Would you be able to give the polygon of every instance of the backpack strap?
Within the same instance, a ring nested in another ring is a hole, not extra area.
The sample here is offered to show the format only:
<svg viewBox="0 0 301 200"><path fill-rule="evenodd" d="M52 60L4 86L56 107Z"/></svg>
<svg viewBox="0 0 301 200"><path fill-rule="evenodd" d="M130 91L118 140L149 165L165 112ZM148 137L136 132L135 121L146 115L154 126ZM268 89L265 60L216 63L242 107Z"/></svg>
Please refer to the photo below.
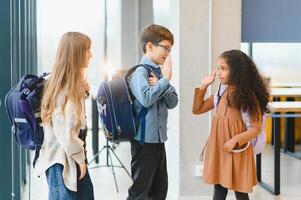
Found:
<svg viewBox="0 0 301 200"><path fill-rule="evenodd" d="M146 116L149 110L141 105L142 107L138 115L140 121L141 131L140 143L142 146L145 142L145 138L146 120ZM130 68L125 76L126 83L128 84L128 79L132 74L138 67L143 67L147 70L148 74L148 77L152 76L151 75L152 70L148 65L144 64L139 64L135 66L131 68ZM130 92L132 94L130 94L132 99L135 99L134 95Z"/></svg>
<svg viewBox="0 0 301 200"><path fill-rule="evenodd" d="M19 107L21 111L24 115L27 121L31 127L34 131L35 132L36 132L36 128L38 124L36 124L36 117L35 117L33 108L29 101L27 99L28 94L24 93L21 95L21 99L19 99Z"/></svg>
<svg viewBox="0 0 301 200"><path fill-rule="evenodd" d="M40 151L40 149L36 149L35 152L35 154L33 162L33 166L35 169L35 166L36 162L39 157ZM40 148L41 148L41 147L40 146Z"/></svg>
<svg viewBox="0 0 301 200"><path fill-rule="evenodd" d="M47 76L51 74L50 72L44 72L43 74L39 76L39 78L43 78L43 79Z"/></svg>
<svg viewBox="0 0 301 200"><path fill-rule="evenodd" d="M41 141L45 140L44 139L44 134L38 134L36 133L40 133L43 132L43 128L41 124L42 122L41 117L39 116L35 116L37 121L36 129L35 134L36 134L35 136L36 141L35 142L36 146L35 144L35 156L33 162L33 167L35 167L36 162L39 156L41 147L42 147L42 145Z"/></svg>
<svg viewBox="0 0 301 200"><path fill-rule="evenodd" d="M24 80L30 78L36 78L36 76L31 74L28 74L24 75L18 83L17 86L16 85L18 91L22 91L21 90L23 86Z"/></svg>
<svg viewBox="0 0 301 200"><path fill-rule="evenodd" d="M217 108L220 101L224 93L226 92L227 88L226 86L226 88L220 84L219 85L218 90L214 95L214 108Z"/></svg>
<svg viewBox="0 0 301 200"><path fill-rule="evenodd" d="M152 71L150 67L148 65L144 64L140 64L136 65L128 70L125 76L125 80L129 80L128 79L132 74L138 67L143 67L147 70L148 74L148 76L150 76Z"/></svg>
<svg viewBox="0 0 301 200"><path fill-rule="evenodd" d="M221 84L219 84L219 86L217 94L217 99L216 108L219 103L222 95L220 95Z"/></svg>
<svg viewBox="0 0 301 200"><path fill-rule="evenodd" d="M145 137L146 121L146 116L148 112L147 108L143 107L140 112L138 116L139 116L140 120L141 131L140 144L143 145L145 141Z"/></svg>

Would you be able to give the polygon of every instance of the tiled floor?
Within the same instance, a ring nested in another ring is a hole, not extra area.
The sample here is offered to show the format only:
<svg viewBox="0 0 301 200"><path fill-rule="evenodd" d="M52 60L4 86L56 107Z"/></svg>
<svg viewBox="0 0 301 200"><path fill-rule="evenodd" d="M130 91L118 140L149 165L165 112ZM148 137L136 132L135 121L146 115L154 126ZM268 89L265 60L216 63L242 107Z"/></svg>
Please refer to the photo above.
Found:
<svg viewBox="0 0 301 200"><path fill-rule="evenodd" d="M250 195L250 199L257 200L301 200L301 161L295 158L282 153L281 154L281 196L275 196L260 186L256 186L253 193ZM111 168L105 167L94 169L90 169L90 172L94 186L95 200L125 200L127 195L127 190L131 182L130 178L122 168L115 168L115 170L118 186L120 191L117 194ZM31 196L30 200L47 200L47 184L44 177L39 179L32 175ZM273 181L273 152L271 146L267 145L266 151L263 156L262 165L262 172L264 181L270 183ZM116 151L117 155L125 165L130 172L130 144L125 142L116 147ZM187 197L181 197L180 200L212 200L211 196L205 195L207 196ZM100 160L105 165L106 157L106 152L102 152ZM29 194L28 189L25 189L23 200L29 200ZM233 192L229 192L228 199L233 200L235 199ZM113 157L113 162L116 166L119 162ZM92 154L88 157L92 158ZM211 190L210 186L207 190ZM172 200L174 199L168 198L168 200Z"/></svg>

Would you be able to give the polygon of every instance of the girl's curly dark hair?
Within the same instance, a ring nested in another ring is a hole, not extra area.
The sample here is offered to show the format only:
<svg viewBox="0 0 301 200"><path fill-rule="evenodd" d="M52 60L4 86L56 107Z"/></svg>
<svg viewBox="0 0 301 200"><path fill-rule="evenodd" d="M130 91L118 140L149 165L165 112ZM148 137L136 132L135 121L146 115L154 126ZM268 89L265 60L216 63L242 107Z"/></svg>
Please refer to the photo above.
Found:
<svg viewBox="0 0 301 200"><path fill-rule="evenodd" d="M257 68L255 64L250 57L249 57L243 52L239 50L232 50L224 52L224 53L219 57L225 59L226 63L229 65L230 69L229 85L233 85L236 89L232 94L230 100L230 104L244 111L248 111L253 119L258 119L258 114L264 114L265 112L269 112L267 106L269 99L269 92L265 83L263 79L259 73Z"/></svg>

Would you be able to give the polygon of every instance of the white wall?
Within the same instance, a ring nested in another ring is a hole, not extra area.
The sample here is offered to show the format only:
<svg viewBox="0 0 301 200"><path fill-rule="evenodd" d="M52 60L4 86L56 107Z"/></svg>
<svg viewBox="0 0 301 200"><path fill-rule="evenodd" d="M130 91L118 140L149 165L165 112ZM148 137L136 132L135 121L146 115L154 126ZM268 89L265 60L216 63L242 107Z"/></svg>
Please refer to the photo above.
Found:
<svg viewBox="0 0 301 200"><path fill-rule="evenodd" d="M171 199L175 199L179 196L180 192L180 131L180 108L183 102L179 101L177 107L173 109L168 112L168 122L167 126L168 136L168 141L166 142L167 164L168 170L169 184L168 195ZM170 16L170 28L174 35L174 44L171 52L171 56L173 65L173 75L171 83L177 91L179 95L179 100L181 99L180 92L179 93L180 87L180 59L179 59L181 51L180 50L180 32L178 24L180 23L180 0L174 0L170 2L170 6L169 10Z"/></svg>
<svg viewBox="0 0 301 200"><path fill-rule="evenodd" d="M122 66L122 48L121 44L122 40L122 33L121 35L122 29L121 23L122 11L122 4L121 0L107 0L107 52L107 56L105 59L105 72L109 77L107 78L109 78L114 74L116 70L120 69Z"/></svg>
<svg viewBox="0 0 301 200"><path fill-rule="evenodd" d="M121 60L122 64L121 68L128 69L133 66L139 63L139 50L140 52L139 45L139 22L138 24L139 18L139 4L140 4L139 0L128 0L126 1L122 1L122 7L121 28L121 32L122 38L121 47L122 51L121 52L122 55Z"/></svg>
<svg viewBox="0 0 301 200"><path fill-rule="evenodd" d="M233 49L241 49L241 0L226 0L228 1L220 0L212 0L211 19L211 51L210 49L211 55L211 65L213 69L217 69L217 60L219 56L225 51ZM218 82L214 82L213 91L217 88Z"/></svg>
<svg viewBox="0 0 301 200"><path fill-rule="evenodd" d="M117 70L123 69L127 69L139 63L142 54L139 45L139 33L141 29L146 25L153 23L153 15L152 0L108 0L108 6L109 10L108 17L108 51L107 64L106 68L109 73L113 73Z"/></svg>
<svg viewBox="0 0 301 200"><path fill-rule="evenodd" d="M198 155L203 145L208 134L208 114L197 117L192 115L192 104L194 88L198 86L200 82L200 78L209 71L208 62L209 64L209 10L208 1L186 0L187 1L178 0L170 2L171 22L171 27L175 37L175 45L173 48L173 66L174 76L173 80L176 84L177 90L179 94L179 104L176 110L171 111L169 117L169 140L167 144L168 152L169 175L171 184L170 186L169 195L174 199L184 196L192 196L206 193L207 190L199 177L195 177L195 165L197 162Z"/></svg>

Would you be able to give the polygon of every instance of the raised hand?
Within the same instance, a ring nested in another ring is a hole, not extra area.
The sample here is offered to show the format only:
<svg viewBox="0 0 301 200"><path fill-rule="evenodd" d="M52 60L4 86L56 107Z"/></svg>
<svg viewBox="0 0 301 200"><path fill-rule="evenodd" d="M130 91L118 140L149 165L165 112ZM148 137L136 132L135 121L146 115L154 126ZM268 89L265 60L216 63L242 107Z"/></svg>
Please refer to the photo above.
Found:
<svg viewBox="0 0 301 200"><path fill-rule="evenodd" d="M167 79L167 80L171 80L172 76L172 63L170 55L168 56L167 56L164 63L162 63L164 64L160 66L161 68L162 73L163 77Z"/></svg>
<svg viewBox="0 0 301 200"><path fill-rule="evenodd" d="M202 80L202 86L200 87L207 87L214 82L215 78L215 76L216 72L214 71L213 70L210 74L205 76Z"/></svg>

